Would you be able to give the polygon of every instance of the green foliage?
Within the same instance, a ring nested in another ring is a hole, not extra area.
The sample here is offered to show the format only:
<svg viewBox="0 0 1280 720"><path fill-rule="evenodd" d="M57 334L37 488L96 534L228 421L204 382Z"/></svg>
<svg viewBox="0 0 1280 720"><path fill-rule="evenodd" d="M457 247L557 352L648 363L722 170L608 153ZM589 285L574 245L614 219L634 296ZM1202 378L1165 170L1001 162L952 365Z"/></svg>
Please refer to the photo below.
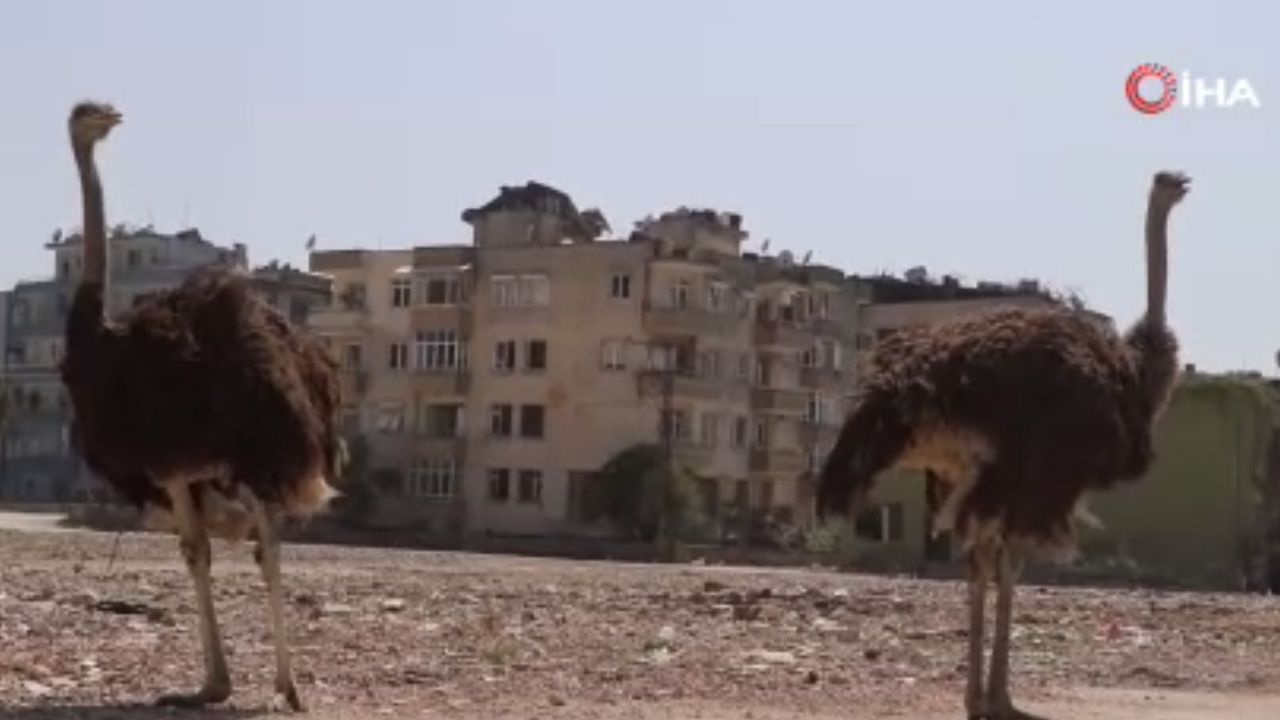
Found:
<svg viewBox="0 0 1280 720"><path fill-rule="evenodd" d="M659 524L664 475L662 449L653 443L641 443L627 448L617 453L601 468L598 479L604 513L622 532L648 542L655 537ZM696 491L693 473L677 467L672 501L673 522L678 529L683 527L685 519L696 505Z"/></svg>
<svg viewBox="0 0 1280 720"><path fill-rule="evenodd" d="M338 514L345 522L355 525L360 525L374 509L376 494L371 481L369 469L369 450L367 440L361 435L354 435L346 438L346 456L338 489L342 494L338 507Z"/></svg>

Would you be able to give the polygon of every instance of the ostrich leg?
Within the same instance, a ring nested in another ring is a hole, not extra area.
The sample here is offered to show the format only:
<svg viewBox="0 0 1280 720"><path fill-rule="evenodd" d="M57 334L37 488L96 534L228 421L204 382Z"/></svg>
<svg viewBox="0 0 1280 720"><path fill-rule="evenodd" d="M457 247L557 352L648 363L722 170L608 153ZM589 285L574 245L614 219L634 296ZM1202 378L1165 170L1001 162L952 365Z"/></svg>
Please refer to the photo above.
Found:
<svg viewBox="0 0 1280 720"><path fill-rule="evenodd" d="M992 554L986 545L977 544L969 552L968 602L969 614L967 678L965 708L969 720L978 720L987 716L983 685L984 631L986 588L991 575Z"/></svg>
<svg viewBox="0 0 1280 720"><path fill-rule="evenodd" d="M200 690L190 694L167 694L158 699L158 704L164 706L197 707L226 700L231 693L231 684L213 605L211 579L211 548L208 534L203 519L195 507L193 493L200 492L198 488L185 482L175 481L168 488L179 535L182 555L192 577L196 595L200 635L204 655L205 679Z"/></svg>
<svg viewBox="0 0 1280 720"><path fill-rule="evenodd" d="M279 518L269 506L246 492L256 522L257 544L255 551L255 559L259 565L267 588L270 619L275 650L276 668L275 684L276 704L283 702L294 712L303 712L305 708L297 691L291 669L291 664L284 619Z"/></svg>
<svg viewBox="0 0 1280 720"><path fill-rule="evenodd" d="M1022 567L1022 557L1006 544L1000 549L996 569L997 587L996 620L991 660L988 694L988 717L992 720L1045 720L1039 717L1022 712L1014 707L1008 690L1010 637L1013 593L1015 584Z"/></svg>

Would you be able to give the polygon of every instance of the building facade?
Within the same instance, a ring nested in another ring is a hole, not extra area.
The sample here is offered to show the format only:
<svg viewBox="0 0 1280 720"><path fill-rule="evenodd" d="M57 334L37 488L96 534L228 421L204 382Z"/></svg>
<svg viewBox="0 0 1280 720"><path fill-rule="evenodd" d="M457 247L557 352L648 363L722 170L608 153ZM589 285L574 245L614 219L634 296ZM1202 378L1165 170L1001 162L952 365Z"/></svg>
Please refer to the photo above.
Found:
<svg viewBox="0 0 1280 720"><path fill-rule="evenodd" d="M502 190L492 201L462 214L472 229L472 244L387 251L350 250L312 253L311 270L332 276L335 288L332 308L312 314L312 327L324 336L347 374L349 425L368 447L369 473L379 491L377 522L456 536L466 532L530 535L583 534L600 528L590 486L598 470L616 453L639 442L659 442L661 407L670 402L674 461L698 479L703 517L713 526L736 507L795 521L810 503L808 476L834 438L853 379L852 364L857 307L851 282L838 270L741 252L747 234L738 215L682 209L644 220L626 240L599 240L603 219L591 211L579 212L567 194L532 183Z"/></svg>
<svg viewBox="0 0 1280 720"><path fill-rule="evenodd" d="M6 295L3 314L4 356L2 371L8 402L0 453L0 500L55 503L70 500L94 488L69 445L69 407L61 385L58 366L62 356L66 317L82 268L82 237L73 235L48 243L54 262L52 278L18 283ZM119 226L111 230L108 241L107 313L125 310L140 296L175 286L196 268L215 264L247 271L247 251L244 245L219 246L202 237L196 228L169 234L157 232L150 228L130 229ZM251 273L254 286L296 321L303 320L310 307L329 304L328 279L274 263Z"/></svg>

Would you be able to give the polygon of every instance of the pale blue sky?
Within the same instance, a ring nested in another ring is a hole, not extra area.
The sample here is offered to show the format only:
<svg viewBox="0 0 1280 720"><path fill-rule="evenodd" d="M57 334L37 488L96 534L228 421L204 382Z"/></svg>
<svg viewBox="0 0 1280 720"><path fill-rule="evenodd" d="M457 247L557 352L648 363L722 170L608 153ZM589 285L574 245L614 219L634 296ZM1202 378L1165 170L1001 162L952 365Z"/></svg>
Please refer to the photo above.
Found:
<svg viewBox="0 0 1280 720"><path fill-rule="evenodd" d="M1170 312L1190 360L1210 369L1272 368L1280 330L1273 282L1280 265L1280 224L1273 211L1280 186L1280 64L1276 49L1280 10L1261 2L729 2L420 2L172 2L47 0L0 5L0 227L6 247L0 282L48 273L52 265L41 245L55 227L79 223L77 191L65 133L66 112L82 96L111 100L126 117L101 154L110 222L148 222L175 230L187 220L217 242L247 242L252 259L303 262L305 237L317 232L321 248L466 242L460 210L487 200L499 186L537 178L568 191L583 206L600 206L619 232L647 213L690 203L740 211L753 237L854 271L901 270L916 264L974 279L1042 278L1057 287L1080 289L1091 304L1127 326L1143 304L1140 234L1144 193L1157 167L1185 168L1196 188L1174 218ZM1127 107L1121 88L1130 69L1147 60L1211 77L1248 78L1262 101L1262 109L1182 111L1146 118Z"/></svg>

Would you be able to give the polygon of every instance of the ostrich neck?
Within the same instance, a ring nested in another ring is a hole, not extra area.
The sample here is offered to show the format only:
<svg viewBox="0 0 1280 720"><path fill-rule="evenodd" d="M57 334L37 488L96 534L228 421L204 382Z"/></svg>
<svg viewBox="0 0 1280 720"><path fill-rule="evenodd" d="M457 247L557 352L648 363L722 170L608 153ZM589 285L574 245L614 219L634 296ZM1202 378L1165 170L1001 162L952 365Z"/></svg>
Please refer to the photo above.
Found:
<svg viewBox="0 0 1280 720"><path fill-rule="evenodd" d="M1166 302L1168 265L1167 250L1167 228L1169 209L1151 204L1148 209L1146 221L1147 284L1147 300L1146 321L1155 329L1164 329L1166 321Z"/></svg>
<svg viewBox="0 0 1280 720"><path fill-rule="evenodd" d="M103 193L93 154L93 146L76 144L73 149L80 179L83 211L83 272L81 284L95 283L100 285L104 282L106 261L105 244L105 221L103 203Z"/></svg>

